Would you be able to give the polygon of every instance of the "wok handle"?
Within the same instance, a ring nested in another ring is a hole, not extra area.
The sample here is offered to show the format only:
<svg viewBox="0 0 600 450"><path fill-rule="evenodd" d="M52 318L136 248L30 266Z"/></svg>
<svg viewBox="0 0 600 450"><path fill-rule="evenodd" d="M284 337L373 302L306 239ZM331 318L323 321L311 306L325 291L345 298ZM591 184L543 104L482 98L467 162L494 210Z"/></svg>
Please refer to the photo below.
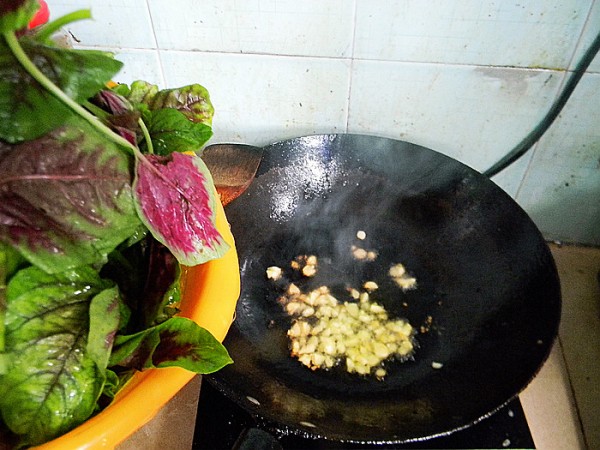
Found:
<svg viewBox="0 0 600 450"><path fill-rule="evenodd" d="M277 439L269 433L263 430L256 428L249 428L242 431L233 446L231 450L283 450L283 448Z"/></svg>

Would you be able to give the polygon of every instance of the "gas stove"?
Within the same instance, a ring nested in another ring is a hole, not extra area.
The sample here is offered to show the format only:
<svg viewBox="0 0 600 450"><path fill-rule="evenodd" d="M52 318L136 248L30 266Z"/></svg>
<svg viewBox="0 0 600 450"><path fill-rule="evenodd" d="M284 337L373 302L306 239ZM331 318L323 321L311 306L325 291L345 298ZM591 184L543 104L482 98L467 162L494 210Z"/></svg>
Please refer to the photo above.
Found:
<svg viewBox="0 0 600 450"><path fill-rule="evenodd" d="M309 439L297 436L284 436L279 438L279 443L285 450L340 449L500 449L510 448L535 449L534 443L518 396L491 416L472 426L446 436L405 444L381 444L371 445L342 443L319 439ZM245 430L257 427L260 420L255 418L220 393L207 381L203 381L200 396L193 446L193 450L230 450L235 448L237 439Z"/></svg>

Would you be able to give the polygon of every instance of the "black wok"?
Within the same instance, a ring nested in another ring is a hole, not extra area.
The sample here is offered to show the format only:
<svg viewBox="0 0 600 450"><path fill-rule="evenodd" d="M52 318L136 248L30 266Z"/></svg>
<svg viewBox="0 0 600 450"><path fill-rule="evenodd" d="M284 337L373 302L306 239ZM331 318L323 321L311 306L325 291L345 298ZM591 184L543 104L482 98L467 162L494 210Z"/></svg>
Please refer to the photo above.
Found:
<svg viewBox="0 0 600 450"><path fill-rule="evenodd" d="M541 234L523 210L489 179L464 165L435 151L405 142L370 136L342 134L301 137L267 146L255 179L246 192L227 206L226 210L237 244L243 286L235 320L225 342L235 363L208 378L222 393L278 429L274 431L349 442L409 442L447 434L482 420L508 402L530 382L548 356L558 329L561 304L559 282L553 259ZM385 381L351 375L341 369L311 371L289 355L286 333L291 321L277 302L278 292L265 276L265 269L273 264L285 268L298 254L316 254L323 263L312 284L342 290L346 285L359 286L368 279L381 283L376 298L393 316L406 317L415 327L425 326L416 336L419 346L412 360L389 362ZM404 292L385 279L390 264L401 261L418 279L418 289ZM377 260L357 265L349 250L359 229L368 235L363 245L379 251Z"/></svg>

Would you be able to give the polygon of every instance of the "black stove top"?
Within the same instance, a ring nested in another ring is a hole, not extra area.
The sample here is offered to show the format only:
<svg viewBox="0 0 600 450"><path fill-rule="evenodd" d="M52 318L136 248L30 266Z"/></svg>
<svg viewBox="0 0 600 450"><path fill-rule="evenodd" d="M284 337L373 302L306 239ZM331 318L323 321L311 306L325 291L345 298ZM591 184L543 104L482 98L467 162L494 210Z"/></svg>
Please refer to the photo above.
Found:
<svg viewBox="0 0 600 450"><path fill-rule="evenodd" d="M303 450L320 449L500 449L508 448L535 449L534 443L520 402L518 397L491 416L470 427L446 436L409 444L379 445L348 444L324 440L316 440L293 436L280 437L279 442L284 450L293 449ZM257 420L217 391L209 382L205 381L202 384L193 445L193 450L231 450L236 444L237 439L245 430L258 426Z"/></svg>

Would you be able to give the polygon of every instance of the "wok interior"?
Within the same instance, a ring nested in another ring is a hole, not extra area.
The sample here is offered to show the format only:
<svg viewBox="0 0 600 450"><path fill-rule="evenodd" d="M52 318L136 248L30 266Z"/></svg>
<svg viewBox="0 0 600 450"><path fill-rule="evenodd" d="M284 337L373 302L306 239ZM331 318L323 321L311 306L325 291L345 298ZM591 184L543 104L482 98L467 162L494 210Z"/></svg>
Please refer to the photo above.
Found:
<svg viewBox="0 0 600 450"><path fill-rule="evenodd" d="M255 180L246 193L229 205L227 211L240 257L242 288L235 322L225 342L235 362L212 378L213 383L231 398L285 430L346 441L373 442L401 442L447 433L475 422L497 409L524 388L547 357L557 330L560 313L559 285L554 264L545 242L527 215L491 181L456 161L422 147L388 139L354 135L309 136L268 146ZM416 336L418 347L412 361L386 363L388 375L384 381L347 374L342 368L312 371L290 357L286 332L292 323L276 300L281 293L265 276L265 268L274 265L287 269L291 260L299 254L317 254L320 269L307 287L326 285L341 296L348 286L360 287L364 281L373 280L381 286L372 296L394 317L406 317L416 329L432 318L432 328ZM402 292L386 274L393 263L402 263L418 280L417 290ZM357 262L349 250L353 244L376 250L379 257L373 262ZM358 229L367 232L364 242L356 239ZM442 369L432 369L432 361L443 363Z"/></svg>

